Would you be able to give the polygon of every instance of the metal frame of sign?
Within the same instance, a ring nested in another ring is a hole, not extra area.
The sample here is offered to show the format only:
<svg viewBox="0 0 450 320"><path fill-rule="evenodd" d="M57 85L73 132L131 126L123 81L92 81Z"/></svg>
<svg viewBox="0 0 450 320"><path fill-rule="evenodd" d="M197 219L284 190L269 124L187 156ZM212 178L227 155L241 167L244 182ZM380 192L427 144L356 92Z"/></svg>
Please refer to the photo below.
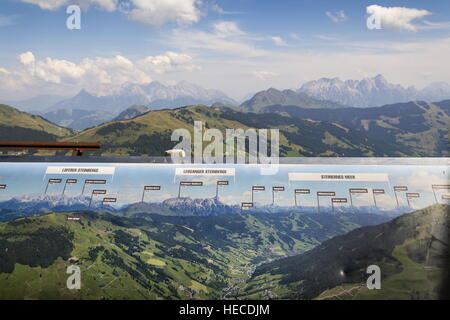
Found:
<svg viewBox="0 0 450 320"><path fill-rule="evenodd" d="M385 190L383 189L372 189L373 198L375 207L378 208L376 200L376 196L374 195L381 194L385 194Z"/></svg>
<svg viewBox="0 0 450 320"><path fill-rule="evenodd" d="M317 191L316 195L317 199L317 203L318 213L320 213L320 205L319 198L325 196L329 196L333 197L337 194L335 192L331 191Z"/></svg>
<svg viewBox="0 0 450 320"><path fill-rule="evenodd" d="M295 189L294 192L294 198L295 206L298 206L297 195L298 194L309 194L311 193L310 189Z"/></svg>
<svg viewBox="0 0 450 320"><path fill-rule="evenodd" d="M219 186L227 186L229 185L229 181L227 180L218 180L216 184L216 199L218 199L219 193L218 195L219 190Z"/></svg>
<svg viewBox="0 0 450 320"><path fill-rule="evenodd" d="M275 201L275 193L278 192L283 192L285 191L285 187L283 186L273 186L272 189L272 205L274 205Z"/></svg>
<svg viewBox="0 0 450 320"><path fill-rule="evenodd" d="M62 179L58 178L49 178L46 186L44 194L47 194L48 188L50 184L58 184L62 182Z"/></svg>
<svg viewBox="0 0 450 320"><path fill-rule="evenodd" d="M394 186L393 188L395 197L396 199L397 207L399 207L399 202L397 192L402 191L408 191L408 187L406 186Z"/></svg>

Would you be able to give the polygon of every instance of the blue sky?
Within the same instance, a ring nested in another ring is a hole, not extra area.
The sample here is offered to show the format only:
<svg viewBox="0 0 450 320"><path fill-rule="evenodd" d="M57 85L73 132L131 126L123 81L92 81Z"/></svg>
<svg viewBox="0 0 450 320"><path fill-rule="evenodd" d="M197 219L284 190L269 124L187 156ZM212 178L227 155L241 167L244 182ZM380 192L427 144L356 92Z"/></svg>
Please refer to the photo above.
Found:
<svg viewBox="0 0 450 320"><path fill-rule="evenodd" d="M268 87L297 88L304 82L322 77L340 77L344 79L360 79L381 73L390 81L407 86L414 85L420 88L434 81L450 81L450 66L447 62L450 51L450 2L445 0L427 1L380 1L322 0L318 1L286 0L279 1L255 0L198 1L191 0L3 0L0 4L0 80L4 84L0 90L0 99L21 99L40 94L73 95L82 88L99 95L108 94L127 82L146 83L155 80L170 83L185 80L210 88L219 89L237 99ZM81 30L69 30L66 26L66 7L77 2L81 7ZM381 17L382 30L369 30L366 25L368 7L374 5L372 11Z"/></svg>

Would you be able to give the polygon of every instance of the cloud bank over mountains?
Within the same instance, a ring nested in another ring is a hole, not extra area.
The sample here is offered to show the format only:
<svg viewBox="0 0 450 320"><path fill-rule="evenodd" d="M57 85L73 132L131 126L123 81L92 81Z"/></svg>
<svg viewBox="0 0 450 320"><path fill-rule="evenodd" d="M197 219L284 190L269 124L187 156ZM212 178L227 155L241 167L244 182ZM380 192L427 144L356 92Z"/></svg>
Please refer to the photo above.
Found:
<svg viewBox="0 0 450 320"><path fill-rule="evenodd" d="M121 55L109 58L98 57L94 58L86 58L78 63L66 60L47 57L43 59L37 59L33 53L29 51L18 55L19 65L9 69L0 68L0 80L3 84L2 91L25 92L32 92L55 91L63 95L72 94L75 88L79 89L83 88L100 95L107 95L113 90L126 83L145 84L152 82L152 75L172 72L181 70L186 71L197 70L201 67L195 64L192 57L186 54L169 51L161 55L144 57L133 61Z"/></svg>

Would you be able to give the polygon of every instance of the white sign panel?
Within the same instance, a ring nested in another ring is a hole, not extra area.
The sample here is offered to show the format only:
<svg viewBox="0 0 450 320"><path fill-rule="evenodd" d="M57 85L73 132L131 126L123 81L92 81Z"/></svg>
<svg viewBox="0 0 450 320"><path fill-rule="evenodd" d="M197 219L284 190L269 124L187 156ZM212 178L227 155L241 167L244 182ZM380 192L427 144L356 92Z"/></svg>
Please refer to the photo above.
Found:
<svg viewBox="0 0 450 320"><path fill-rule="evenodd" d="M292 172L288 174L290 181L367 181L376 182L378 181L385 182L389 181L388 174L380 173L300 173Z"/></svg>
<svg viewBox="0 0 450 320"><path fill-rule="evenodd" d="M176 168L176 176L235 176L235 168Z"/></svg>
<svg viewBox="0 0 450 320"><path fill-rule="evenodd" d="M48 168L47 166L46 174L73 174L77 175L84 174L88 174L95 175L93 174L102 175L114 175L115 171L115 167L71 167L53 166L49 166Z"/></svg>

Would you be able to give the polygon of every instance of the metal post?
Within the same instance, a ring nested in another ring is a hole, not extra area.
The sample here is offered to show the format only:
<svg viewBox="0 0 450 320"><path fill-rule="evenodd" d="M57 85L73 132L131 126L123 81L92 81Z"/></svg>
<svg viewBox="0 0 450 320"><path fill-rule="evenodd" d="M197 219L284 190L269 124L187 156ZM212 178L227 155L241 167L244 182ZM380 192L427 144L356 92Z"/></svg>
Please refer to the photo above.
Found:
<svg viewBox="0 0 450 320"><path fill-rule="evenodd" d="M373 198L375 207L378 209L376 199L375 193L373 191Z"/></svg>
<svg viewBox="0 0 450 320"><path fill-rule="evenodd" d="M92 191L90 200L89 204L88 209L90 209L92 201L93 195L94 195L94 191Z"/></svg>
<svg viewBox="0 0 450 320"><path fill-rule="evenodd" d="M66 179L63 190L62 195L66 194L65 193L66 188L67 184L67 179Z"/></svg>
<svg viewBox="0 0 450 320"><path fill-rule="evenodd" d="M84 195L84 192L86 184L86 180L85 179L82 190L82 195Z"/></svg>
<svg viewBox="0 0 450 320"><path fill-rule="evenodd" d="M48 187L50 182L50 178L47 183L46 190L45 188L45 193L43 194L47 194Z"/></svg>
<svg viewBox="0 0 450 320"><path fill-rule="evenodd" d="M436 189L432 188L435 200L436 204L438 204L438 201L435 190Z"/></svg>
<svg viewBox="0 0 450 320"><path fill-rule="evenodd" d="M318 213L320 213L320 205L319 200L319 196L317 193L316 197L317 195L317 203Z"/></svg>
<svg viewBox="0 0 450 320"><path fill-rule="evenodd" d="M349 196L352 209L354 208L352 196L352 193L349 189Z"/></svg>
<svg viewBox="0 0 450 320"><path fill-rule="evenodd" d="M398 192L394 190L394 192L397 204L397 209L399 207L399 203L397 193Z"/></svg>

